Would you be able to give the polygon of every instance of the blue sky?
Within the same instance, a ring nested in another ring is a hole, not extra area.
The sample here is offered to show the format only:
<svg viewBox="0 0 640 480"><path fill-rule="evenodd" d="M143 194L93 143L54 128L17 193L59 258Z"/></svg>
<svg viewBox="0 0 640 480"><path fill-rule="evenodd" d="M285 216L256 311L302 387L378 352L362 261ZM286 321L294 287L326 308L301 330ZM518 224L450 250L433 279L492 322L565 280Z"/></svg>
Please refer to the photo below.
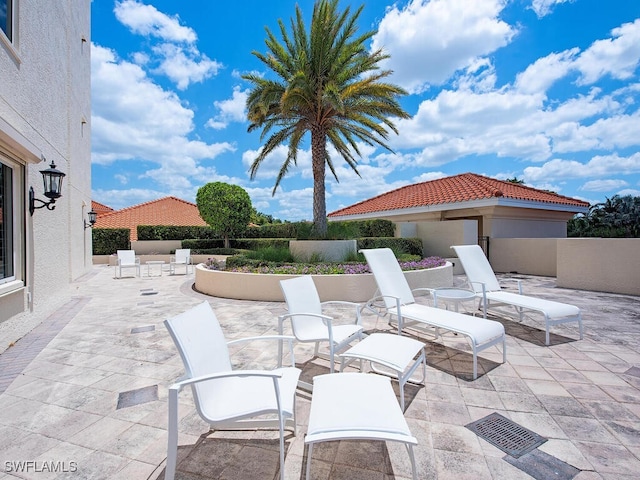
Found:
<svg viewBox="0 0 640 480"><path fill-rule="evenodd" d="M359 21L360 31L377 30L370 48L383 48L391 57L383 67L394 71L389 80L410 92L400 102L412 118L395 121L400 135L390 135L392 152L363 145L359 162L360 179L341 159L334 162L340 183L327 176L327 213L405 185L467 172L503 179L517 177L530 186L597 203L616 194L640 195L640 0L449 0L357 1L341 0L340 7L365 5ZM92 9L92 199L118 209L170 195L194 202L197 189L208 182L219 181L241 185L249 194L256 209L284 220L311 220L313 186L308 145L273 197L274 180L286 154L284 147L267 158L253 181L247 172L261 146L259 132L247 133L245 102L249 86L240 76L248 71L271 76L251 51L266 52L264 26L278 33L278 18L288 22L295 12L296 1L235 0L231 3L207 0L93 0ZM307 20L311 16L313 0L298 0Z"/></svg>

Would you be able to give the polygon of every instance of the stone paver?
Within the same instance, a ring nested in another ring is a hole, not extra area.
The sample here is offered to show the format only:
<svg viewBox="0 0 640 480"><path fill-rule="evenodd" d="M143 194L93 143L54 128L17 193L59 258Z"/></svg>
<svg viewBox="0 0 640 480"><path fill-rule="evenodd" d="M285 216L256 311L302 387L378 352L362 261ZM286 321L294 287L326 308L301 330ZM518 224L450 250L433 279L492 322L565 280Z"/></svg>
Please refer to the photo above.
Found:
<svg viewBox="0 0 640 480"><path fill-rule="evenodd" d="M193 276L181 275L114 279L112 267L98 266L73 285L74 296L33 331L0 355L0 478L55 479L163 479L166 450L167 387L184 373L180 359L162 321L205 300L212 304L228 339L276 333L278 315L285 312L284 303L238 301L204 296L192 290ZM586 336L579 342L577 324L562 325L552 329L552 346L544 346L544 319L532 313L519 323L515 316L499 318L508 333L506 365L497 346L480 354L478 380L470 381L471 353L465 339L450 334L435 342L430 334L409 329L407 333L425 342L428 366L425 386L406 385L406 418L419 443L415 450L419 479L534 479L504 459L506 454L464 426L495 411L548 439L538 450L578 469L577 480L636 478L640 467L640 302L637 297L555 288L555 279L518 275L500 275L502 286L515 290L516 280L521 279L528 294L575 304L582 309ZM278 433L266 431L211 432L194 410L189 390L180 396L179 479L268 479L278 477ZM412 476L405 448L400 444L344 441L317 445L311 470L315 479L406 479ZM311 395L300 390L298 397L298 437L287 436L285 478L303 479L307 451L304 442ZM260 344L231 351L235 364L249 368L275 365L275 354ZM297 345L295 357L307 380L328 370L328 361L312 358L312 345ZM365 312L363 321L366 332L395 331L385 320ZM123 393L139 390L146 393L118 406Z"/></svg>

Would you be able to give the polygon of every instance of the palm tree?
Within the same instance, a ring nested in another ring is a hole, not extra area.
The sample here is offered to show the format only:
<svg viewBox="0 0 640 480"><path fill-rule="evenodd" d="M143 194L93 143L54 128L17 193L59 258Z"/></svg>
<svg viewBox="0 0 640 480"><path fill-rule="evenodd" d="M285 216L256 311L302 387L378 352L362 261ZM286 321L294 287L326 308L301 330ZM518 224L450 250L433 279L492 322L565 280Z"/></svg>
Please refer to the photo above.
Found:
<svg viewBox="0 0 640 480"><path fill-rule="evenodd" d="M291 19L291 33L289 34L282 20L278 21L282 38L282 44L266 27L268 53L251 52L278 76L276 80L270 80L254 74L242 76L254 86L247 100L249 132L262 127L261 141L269 136L250 168L251 179L254 178L263 160L278 147L288 143L288 153L276 179L272 196L292 165L297 165L297 155L306 133L310 132L314 189L313 202L314 234L320 237L325 236L327 229L325 187L325 174L327 166L338 182L334 164L327 151L327 142L331 143L347 164L359 175L355 154L360 155L357 142L381 146L391 151L384 141L388 138L388 128L397 133L395 125L389 120L389 116L404 118L410 117L399 105L397 97L406 93L401 87L380 81L392 73L388 70L379 70L378 63L389 57L380 50L368 53L365 44L376 32L370 31L358 36L356 23L363 5L351 16L349 8L339 14L337 0L320 0L315 3L309 33L306 29L300 8L296 5L296 17Z"/></svg>

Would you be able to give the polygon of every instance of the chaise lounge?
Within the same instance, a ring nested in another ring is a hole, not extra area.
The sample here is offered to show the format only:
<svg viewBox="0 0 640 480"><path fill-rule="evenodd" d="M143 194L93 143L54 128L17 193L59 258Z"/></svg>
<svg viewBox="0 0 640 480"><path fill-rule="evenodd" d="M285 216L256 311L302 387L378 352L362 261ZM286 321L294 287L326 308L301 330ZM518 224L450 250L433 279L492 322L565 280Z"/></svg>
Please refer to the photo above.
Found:
<svg viewBox="0 0 640 480"><path fill-rule="evenodd" d="M513 293L502 290L499 283L487 258L479 245L464 245L451 247L455 252L462 265L468 280L480 301L483 309L484 318L486 318L487 310L507 305L515 307L521 321L525 310L537 311L543 314L545 319L545 344L550 345L550 327L556 325L569 322L578 322L580 339L583 339L583 328L580 308L573 305L522 295L522 286L519 282L519 293Z"/></svg>
<svg viewBox="0 0 640 480"><path fill-rule="evenodd" d="M506 339L504 327L500 322L486 319L482 319L417 303L393 252L388 248L359 250L365 257L375 278L379 291L381 295L370 300L366 305L371 308L382 299L385 311L393 317L397 317L398 325L398 334L401 334L406 321L411 321L435 328L437 338L440 330L450 331L468 337L473 353L473 379L477 379L477 354L482 351L492 346L502 343L503 362L506 362Z"/></svg>

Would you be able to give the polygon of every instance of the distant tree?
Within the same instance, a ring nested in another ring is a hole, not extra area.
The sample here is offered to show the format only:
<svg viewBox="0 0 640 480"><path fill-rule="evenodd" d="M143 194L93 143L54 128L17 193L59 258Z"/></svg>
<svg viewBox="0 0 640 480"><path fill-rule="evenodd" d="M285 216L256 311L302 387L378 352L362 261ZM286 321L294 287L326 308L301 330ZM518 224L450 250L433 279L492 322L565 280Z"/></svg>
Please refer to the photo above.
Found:
<svg viewBox="0 0 640 480"><path fill-rule="evenodd" d="M518 179L515 175L513 178L509 178L505 180L506 182L523 185L525 183L524 180Z"/></svg>
<svg viewBox="0 0 640 480"><path fill-rule="evenodd" d="M569 221L567 235L573 237L632 237L636 238L640 237L640 196L634 197L630 195L623 196L615 195L603 202L591 206L587 215L580 215Z"/></svg>
<svg viewBox="0 0 640 480"><path fill-rule="evenodd" d="M282 43L277 40L270 30L266 28L268 53L252 53L279 77L273 81L255 73L242 76L254 86L247 100L249 132L262 128L261 140L269 136L249 170L253 179L262 163L278 146L288 144L288 154L276 178L273 194L291 167L297 163L297 155L304 137L310 132L314 192L313 197L314 236L325 237L327 232L325 176L327 166L338 182L334 164L327 150L327 141L333 146L340 157L358 174L356 155L361 156L357 142L389 148L385 142L388 136L388 128L397 133L395 125L389 120L390 116L405 118L410 117L398 104L397 97L406 93L401 87L380 81L392 74L390 70L378 70L378 63L390 57L380 50L369 52L367 43L376 32L372 31L357 35L357 21L363 5L352 16L349 6L340 14L337 0L319 0L315 2L309 32L305 26L301 9L296 5L296 17L291 19L291 33L288 33L284 21L278 20Z"/></svg>
<svg viewBox="0 0 640 480"><path fill-rule="evenodd" d="M240 235L245 232L251 219L252 207L250 197L242 187L221 182L209 183L198 189L196 197L196 202L200 215L212 228L218 234L223 237L225 248L229 248L229 238Z"/></svg>
<svg viewBox="0 0 640 480"><path fill-rule="evenodd" d="M271 215L260 212L253 208L251 218L251 223L258 225L272 224L277 223L282 223L282 220L276 219Z"/></svg>

